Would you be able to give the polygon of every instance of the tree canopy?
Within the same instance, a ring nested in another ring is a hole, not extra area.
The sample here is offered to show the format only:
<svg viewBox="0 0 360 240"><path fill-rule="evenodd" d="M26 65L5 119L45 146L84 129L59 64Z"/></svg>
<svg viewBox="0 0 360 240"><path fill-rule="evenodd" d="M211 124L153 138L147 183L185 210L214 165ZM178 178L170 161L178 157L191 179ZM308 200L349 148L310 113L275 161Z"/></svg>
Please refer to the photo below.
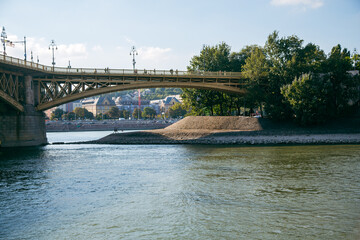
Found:
<svg viewBox="0 0 360 240"><path fill-rule="evenodd" d="M268 37L264 47L254 45L246 46L238 52L231 52L230 46L223 42L214 46L204 46L199 54L192 58L188 67L188 71L241 71L245 79L245 84L248 92L244 96L228 94L211 90L183 89L182 97L190 115L239 115L241 108L245 111L245 107L251 111L254 107L266 111L266 117L283 120L295 119L302 124L315 124L351 112L355 103L359 101L358 91L359 83L359 76L351 76L347 71L360 69L360 58L355 50L353 54L339 45L334 46L328 56L316 45L312 43L304 44L304 40L294 35L286 37L280 37L278 32L274 31Z"/></svg>

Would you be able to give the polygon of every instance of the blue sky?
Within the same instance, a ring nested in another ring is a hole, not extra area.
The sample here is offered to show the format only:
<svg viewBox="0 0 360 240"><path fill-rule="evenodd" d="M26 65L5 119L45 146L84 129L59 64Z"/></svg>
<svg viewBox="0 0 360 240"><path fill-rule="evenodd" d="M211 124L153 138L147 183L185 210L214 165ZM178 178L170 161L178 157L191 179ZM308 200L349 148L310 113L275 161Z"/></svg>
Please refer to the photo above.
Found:
<svg viewBox="0 0 360 240"><path fill-rule="evenodd" d="M311 42L317 44L327 53L338 43L352 51L355 47L360 53L360 0L223 0L219 1L187 0L147 0L128 1L116 0L112 1L74 0L51 1L35 0L0 0L0 26L4 26L9 40L22 40L24 35L28 38L28 60L32 49L35 62L38 55L41 64L51 65L51 51L47 48L53 38L59 49L55 52L56 66L66 67L70 59L72 67L88 67L132 68L132 59L129 53L133 44L137 49L139 54L136 59L138 69L174 69L185 70L192 56L199 54L203 44L214 45L224 41L232 47L232 51L240 51L245 45L257 44L263 46L269 34L275 30L279 31L280 36L296 35L307 43ZM7 54L19 58L23 58L23 46L17 43L14 48L7 47Z"/></svg>

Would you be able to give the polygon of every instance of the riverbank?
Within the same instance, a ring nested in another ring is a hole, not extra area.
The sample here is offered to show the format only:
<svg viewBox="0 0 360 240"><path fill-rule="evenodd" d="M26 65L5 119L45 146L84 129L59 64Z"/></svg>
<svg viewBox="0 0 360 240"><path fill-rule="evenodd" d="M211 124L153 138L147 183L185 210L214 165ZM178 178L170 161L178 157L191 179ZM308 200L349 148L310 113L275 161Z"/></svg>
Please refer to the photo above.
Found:
<svg viewBox="0 0 360 240"><path fill-rule="evenodd" d="M360 144L360 119L345 119L336 121L320 126L307 128L303 128L291 123L277 123L267 119L263 119L244 117L188 117L163 129L124 133L114 133L98 140L87 142L85 143L104 144L211 144L221 145L223 144L250 145L297 144Z"/></svg>
<svg viewBox="0 0 360 240"><path fill-rule="evenodd" d="M157 129L161 129L167 127L173 123L169 121L159 120L106 120L104 121L48 121L46 124L46 132L62 132L85 131L112 131L116 130L120 131L125 130L142 130Z"/></svg>

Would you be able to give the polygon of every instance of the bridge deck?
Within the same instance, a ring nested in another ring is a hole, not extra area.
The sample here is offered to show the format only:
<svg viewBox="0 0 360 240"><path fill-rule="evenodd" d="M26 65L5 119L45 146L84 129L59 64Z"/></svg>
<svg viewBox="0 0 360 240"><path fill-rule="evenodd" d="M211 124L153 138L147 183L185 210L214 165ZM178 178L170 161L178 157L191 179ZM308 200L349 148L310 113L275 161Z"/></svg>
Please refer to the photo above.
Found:
<svg viewBox="0 0 360 240"><path fill-rule="evenodd" d="M56 74L72 76L79 76L86 75L93 76L97 75L99 76L104 75L109 76L109 75L113 76L134 75L134 76L139 75L166 76L193 77L197 76L203 78L203 77L224 78L241 78L242 73L238 72L229 72L219 71L215 72L205 71L189 71L169 70L162 70L136 69L135 70L129 69L120 69L98 68L72 68L56 67L48 66L28 61L25 61L21 59L3 55L0 54L0 63L16 67L20 67L31 71L38 72L40 75L45 74Z"/></svg>

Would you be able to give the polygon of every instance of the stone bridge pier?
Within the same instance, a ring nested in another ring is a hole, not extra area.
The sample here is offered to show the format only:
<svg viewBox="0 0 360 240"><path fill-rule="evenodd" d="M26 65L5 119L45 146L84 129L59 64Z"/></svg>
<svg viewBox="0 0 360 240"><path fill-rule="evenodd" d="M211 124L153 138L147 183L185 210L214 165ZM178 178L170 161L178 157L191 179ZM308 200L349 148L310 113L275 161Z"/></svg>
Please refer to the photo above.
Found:
<svg viewBox="0 0 360 240"><path fill-rule="evenodd" d="M19 111L12 107L8 104L0 100L0 147L15 147L38 146L47 144L45 121L45 117L43 112L35 110L35 105L39 102L39 97L34 89L36 89L35 83L33 80L32 76L28 75L27 76L18 78L18 84L23 87L19 89L19 93L21 96L24 111Z"/></svg>

